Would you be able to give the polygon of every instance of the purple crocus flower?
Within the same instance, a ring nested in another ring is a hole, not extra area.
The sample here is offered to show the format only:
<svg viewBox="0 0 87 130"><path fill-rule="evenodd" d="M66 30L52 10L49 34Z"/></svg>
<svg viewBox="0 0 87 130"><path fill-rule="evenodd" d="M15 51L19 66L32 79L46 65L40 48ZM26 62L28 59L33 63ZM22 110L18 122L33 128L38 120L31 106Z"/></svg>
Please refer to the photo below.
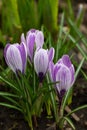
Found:
<svg viewBox="0 0 87 130"><path fill-rule="evenodd" d="M42 48L44 41L44 37L43 32L38 30L32 29L29 31L28 32L26 38L27 50L29 58L31 61L32 62L34 54L34 48L36 45L36 48L41 47Z"/></svg>
<svg viewBox="0 0 87 130"><path fill-rule="evenodd" d="M22 42L21 44L15 43L17 44L7 44L4 50L4 54L5 60L7 64L12 70L14 73L18 73L16 72L19 71L22 73L25 73L26 65L27 54L26 47L25 43Z"/></svg>
<svg viewBox="0 0 87 130"><path fill-rule="evenodd" d="M45 75L48 69L49 64L52 60L54 56L54 50L52 47L49 51L41 48L38 48L35 53L34 58L34 67L37 74L39 78L40 82L42 82Z"/></svg>
<svg viewBox="0 0 87 130"><path fill-rule="evenodd" d="M58 81L60 82L55 85L57 91L59 95L59 98L62 98L67 90L72 86L75 80L74 73L75 75L75 72L73 64L72 64L68 55L63 55L61 59L59 59L57 63L56 62L55 66L53 62L50 62L49 67L49 71L50 77L52 81L52 82L56 82Z"/></svg>

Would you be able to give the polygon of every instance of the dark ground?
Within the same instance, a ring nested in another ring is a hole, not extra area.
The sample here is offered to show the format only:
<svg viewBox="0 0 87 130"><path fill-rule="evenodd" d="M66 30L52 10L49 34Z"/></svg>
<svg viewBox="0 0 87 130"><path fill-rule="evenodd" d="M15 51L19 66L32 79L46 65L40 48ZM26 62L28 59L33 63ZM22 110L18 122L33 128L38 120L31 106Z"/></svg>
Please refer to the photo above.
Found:
<svg viewBox="0 0 87 130"><path fill-rule="evenodd" d="M29 130L29 128L27 122L24 121L23 115L19 112L15 110L11 109L10 109L3 107L0 106L0 130ZM73 109L81 105L87 104L87 82L83 77L82 79L82 75L79 75L79 76L76 81L74 86L73 101L71 106L69 107ZM80 120L81 121L77 122L73 119L72 119L76 127L76 130L87 130L87 109L82 109L84 110L81 110L76 113L77 115L80 119ZM76 0L74 3L74 0L73 1L73 5L75 6L74 11L78 12L78 7L79 3L83 3L85 10L84 18L81 26L81 31L85 34L87 34L87 12L86 14L87 10L87 0ZM34 130L47 130L48 126L49 125L53 123L53 119L47 119L45 114L42 114L42 117L38 119L38 128ZM60 11L62 7L66 6L66 5L63 0L60 2ZM66 127L68 128L65 128L65 130L71 130L70 127ZM87 67L85 67L85 72L87 72ZM53 128L49 129L52 130L56 130ZM1 84L0 87L1 89ZM62 2L63 1L63 4Z"/></svg>
<svg viewBox="0 0 87 130"><path fill-rule="evenodd" d="M0 105L0 130L30 130L28 126L27 122L24 121L23 115L19 112L15 110L4 107L1 107ZM78 86L75 86L75 90L73 96L73 101L71 106L69 107L72 109L76 108L77 107L82 105L87 104L87 88L83 86L87 86L87 82L83 81L85 80L81 78L83 77L79 77L75 84ZM77 112L76 111L76 115L80 118L80 121L79 122L75 121L71 116L71 119L75 125L76 129L77 130L87 130L87 109L82 109L84 110L81 110ZM46 114L44 112L41 117L41 118L38 119L38 128L34 130L48 130L48 125L49 126L53 124L54 123L53 119L50 119L46 118ZM72 130L68 125L64 130ZM50 129L49 130L57 130L54 127Z"/></svg>

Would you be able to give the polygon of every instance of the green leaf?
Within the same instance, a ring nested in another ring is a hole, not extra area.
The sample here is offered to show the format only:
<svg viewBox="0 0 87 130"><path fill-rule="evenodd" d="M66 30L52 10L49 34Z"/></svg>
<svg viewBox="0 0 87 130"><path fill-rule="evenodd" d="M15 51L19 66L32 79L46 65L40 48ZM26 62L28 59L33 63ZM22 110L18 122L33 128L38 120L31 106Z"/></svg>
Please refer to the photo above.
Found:
<svg viewBox="0 0 87 130"><path fill-rule="evenodd" d="M53 82L46 84L49 85L54 85L59 83L61 81L56 81L58 82Z"/></svg>
<svg viewBox="0 0 87 130"><path fill-rule="evenodd" d="M85 60L85 58L83 58L78 66L78 67L75 73L75 80L77 78L79 71L80 71L83 64Z"/></svg>
<svg viewBox="0 0 87 130"><path fill-rule="evenodd" d="M24 114L25 118L28 123L28 124L31 128L31 130L33 130L32 117L31 109L26 101L25 105L26 111Z"/></svg>
<svg viewBox="0 0 87 130"><path fill-rule="evenodd" d="M73 87L71 87L66 93L63 98L62 103L62 105L61 110L62 108L61 112L62 110L62 116L66 105L69 103L69 99L72 95L72 91Z"/></svg>
<svg viewBox="0 0 87 130"><path fill-rule="evenodd" d="M51 100L54 113L56 121L57 123L58 121L58 112L57 114L58 110L57 112L56 100L54 91L52 91L51 93L50 91L50 96ZM52 86L51 85L48 85L49 90L49 91L52 90ZM49 78L47 74L47 80L48 84L49 84Z"/></svg>
<svg viewBox="0 0 87 130"><path fill-rule="evenodd" d="M81 53L86 60L87 60L87 58L86 54L83 49L82 49L78 43L80 42L78 41L81 40L83 36L80 36L79 40L76 40L73 36L72 38L72 35L69 34L68 36L69 38L72 42L72 43L76 44L75 45ZM65 30L64 33L66 34Z"/></svg>
<svg viewBox="0 0 87 130"><path fill-rule="evenodd" d="M87 80L87 75L82 69L81 71L85 79Z"/></svg>
<svg viewBox="0 0 87 130"><path fill-rule="evenodd" d="M20 38L18 36L20 32L21 29L19 17L17 7L17 0L8 0L8 2L5 1L7 0L2 0L2 32L8 36L14 36L15 37L14 40ZM14 34L15 31L15 36Z"/></svg>
<svg viewBox="0 0 87 130"><path fill-rule="evenodd" d="M78 9L76 22L77 27L81 27L80 26L83 20L84 13L85 9L84 11L84 5L83 4L79 4L79 8Z"/></svg>
<svg viewBox="0 0 87 130"><path fill-rule="evenodd" d="M73 110L69 113L65 116L68 116L77 111L82 109L87 108L87 105L82 105L84 106L81 106Z"/></svg>
<svg viewBox="0 0 87 130"><path fill-rule="evenodd" d="M62 15L61 21L60 24L61 22L59 30L57 45L56 48L56 57L55 55L56 59L56 63L59 58L59 49L61 48L62 44L62 38L63 30L64 18L64 12Z"/></svg>
<svg viewBox="0 0 87 130"><path fill-rule="evenodd" d="M38 24L38 18L36 4L34 0L17 0L18 10L19 15L21 24L24 32L28 31L28 29L32 28L36 28Z"/></svg>
<svg viewBox="0 0 87 130"><path fill-rule="evenodd" d="M18 110L23 113L22 109L20 109L20 108L10 104L6 103L0 102L0 105L3 106L14 109Z"/></svg>
<svg viewBox="0 0 87 130"><path fill-rule="evenodd" d="M17 92L21 92L20 91L15 85L10 82L12 81L8 81L8 79L3 78L5 77L0 76L0 80L4 82L8 85L10 86L8 87L10 87L17 91Z"/></svg>
<svg viewBox="0 0 87 130"><path fill-rule="evenodd" d="M19 101L20 97L17 95L6 92L0 92L0 96L1 96L14 104L14 105L19 107L20 109L21 107L19 103ZM18 101L16 101L17 98ZM14 98L15 98L15 99L14 100Z"/></svg>
<svg viewBox="0 0 87 130"><path fill-rule="evenodd" d="M74 130L75 130L75 127L71 120L67 117L63 117L63 119L67 121L73 129Z"/></svg>
<svg viewBox="0 0 87 130"><path fill-rule="evenodd" d="M1 43L4 48L5 42L6 42L3 34L1 28L0 31L0 40L1 42L0 45ZM1 66L0 65L0 67L1 67Z"/></svg>
<svg viewBox="0 0 87 130"><path fill-rule="evenodd" d="M19 101L17 101L14 99L7 96L3 96L5 95L1 96L3 97L9 101L15 106L21 108L20 103L19 105Z"/></svg>
<svg viewBox="0 0 87 130"><path fill-rule="evenodd" d="M66 12L66 16L67 14L69 15L67 17L69 17L72 20L74 21L75 18L74 18L74 11L73 11L72 1L71 0L67 0L68 11L67 9L68 13ZM69 11L68 10L69 10Z"/></svg>
<svg viewBox="0 0 87 130"><path fill-rule="evenodd" d="M40 116L42 110L42 106L44 102L44 95L42 93L40 96L35 99L33 103L31 111L32 110L34 113L35 111L35 115Z"/></svg>
<svg viewBox="0 0 87 130"><path fill-rule="evenodd" d="M0 96L6 96L19 98L19 96L18 95L6 92L0 92Z"/></svg>
<svg viewBox="0 0 87 130"><path fill-rule="evenodd" d="M31 106L32 104L33 93L32 88L29 83L25 76L20 73L20 75L21 81L18 76L17 78L16 76L17 80L17 81L20 87L22 95L28 102Z"/></svg>
<svg viewBox="0 0 87 130"><path fill-rule="evenodd" d="M84 35L81 32L76 25L71 19L68 19L68 22L69 22L70 26L73 29L75 36L78 36L80 40L80 38L84 45L85 45L85 47L87 47L87 40ZM73 38L74 41L77 41L77 39L76 40ZM73 37L73 36L72 37ZM74 43L75 43L75 42Z"/></svg>
<svg viewBox="0 0 87 130"><path fill-rule="evenodd" d="M58 27L57 23L58 21L58 8L59 0L44 0L44 5L42 0L41 0L38 1L38 7L37 5L38 9L39 19L39 24L42 24L43 23L47 28L48 29L52 32L55 31L57 31Z"/></svg>

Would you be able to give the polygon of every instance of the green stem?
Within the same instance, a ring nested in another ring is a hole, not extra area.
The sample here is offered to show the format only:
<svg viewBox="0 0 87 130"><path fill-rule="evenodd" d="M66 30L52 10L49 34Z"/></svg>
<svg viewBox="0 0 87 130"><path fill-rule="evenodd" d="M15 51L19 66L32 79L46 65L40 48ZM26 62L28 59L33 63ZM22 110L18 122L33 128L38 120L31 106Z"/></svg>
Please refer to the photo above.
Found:
<svg viewBox="0 0 87 130"><path fill-rule="evenodd" d="M56 101L55 96L53 92L50 92L51 100L54 112L54 115L57 123L59 121L59 117L57 116L58 114L58 112L56 108ZM48 84L50 83L48 75L47 76L47 80ZM49 92L52 88L51 85L48 85L49 88Z"/></svg>
<svg viewBox="0 0 87 130"><path fill-rule="evenodd" d="M35 83L36 85L35 80L35 71L33 71L33 81L34 91L35 94L36 90Z"/></svg>
<svg viewBox="0 0 87 130"><path fill-rule="evenodd" d="M61 130L63 130L64 119L63 118L63 114L62 103L59 109L59 114L58 112L59 116L58 125L60 129Z"/></svg>
<svg viewBox="0 0 87 130"><path fill-rule="evenodd" d="M26 102L26 113L25 114L26 115L26 120L27 120L29 127L31 128L31 130L33 130L33 124L32 124L32 116L29 108L28 102ZM26 114L27 114L27 115Z"/></svg>

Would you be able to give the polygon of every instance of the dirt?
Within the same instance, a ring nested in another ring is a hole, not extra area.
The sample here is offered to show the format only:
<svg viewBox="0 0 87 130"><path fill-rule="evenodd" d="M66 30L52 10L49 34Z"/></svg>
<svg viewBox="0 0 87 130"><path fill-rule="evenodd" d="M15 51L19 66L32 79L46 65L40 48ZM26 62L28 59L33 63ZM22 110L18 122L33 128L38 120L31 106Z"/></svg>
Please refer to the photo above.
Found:
<svg viewBox="0 0 87 130"><path fill-rule="evenodd" d="M18 111L4 107L1 107L0 105L0 130L30 130L30 128L29 128L27 123L24 119L23 115ZM70 108L73 109L77 107L82 105L87 104L87 88L82 88L80 85L82 84L84 87L83 83L83 79L81 79L79 78L76 83L76 84L75 89L73 95L72 105L70 105ZM87 130L87 109L82 109L84 110L81 110L75 113L79 118L80 120L79 122L75 121L72 117L70 117L74 124L75 124L76 130ZM49 128L51 129L47 129L52 125L53 125L54 121L52 118L47 118L47 115L44 113L43 112L41 118L38 118L38 127L34 129L37 130L58 130L54 127L56 126ZM70 126L66 126L64 130L69 130L70 128ZM87 86L87 82L86 84L84 80L84 82ZM76 87L77 86L78 84L78 87Z"/></svg>

